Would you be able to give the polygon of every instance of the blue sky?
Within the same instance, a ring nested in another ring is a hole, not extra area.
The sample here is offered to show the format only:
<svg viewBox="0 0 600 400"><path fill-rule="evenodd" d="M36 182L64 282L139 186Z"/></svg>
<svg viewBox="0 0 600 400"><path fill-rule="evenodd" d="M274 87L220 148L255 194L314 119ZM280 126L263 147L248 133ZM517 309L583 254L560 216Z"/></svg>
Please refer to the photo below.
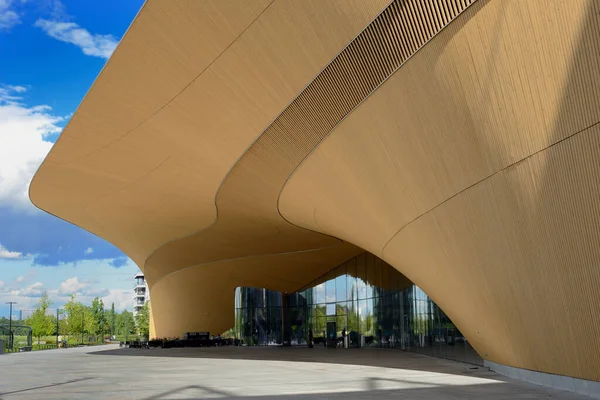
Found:
<svg viewBox="0 0 600 400"><path fill-rule="evenodd" d="M27 193L31 178L74 112L142 5L143 0L0 0L0 296L0 316L9 316L7 301L17 301L16 310L34 308L44 290L48 292L56 307L65 303L73 292L81 301L89 303L97 295L109 306L114 301L116 309L131 308L133 275L139 270L121 251L105 241L83 230L36 209L29 201Z"/></svg>

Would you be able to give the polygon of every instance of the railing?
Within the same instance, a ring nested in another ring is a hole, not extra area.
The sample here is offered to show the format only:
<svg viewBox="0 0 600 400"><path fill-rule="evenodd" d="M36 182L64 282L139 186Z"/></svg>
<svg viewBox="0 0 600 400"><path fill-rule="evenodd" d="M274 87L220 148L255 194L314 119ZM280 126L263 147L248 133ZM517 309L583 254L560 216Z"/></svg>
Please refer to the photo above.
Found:
<svg viewBox="0 0 600 400"><path fill-rule="evenodd" d="M48 350L55 349L57 348L56 344L33 344L31 345L24 345L26 346L15 345L12 349L7 347L4 350L5 353L11 353L24 352L44 350Z"/></svg>
<svg viewBox="0 0 600 400"><path fill-rule="evenodd" d="M33 350L47 350L56 349L58 345L54 344L41 344L37 345L35 344L31 347L33 347Z"/></svg>

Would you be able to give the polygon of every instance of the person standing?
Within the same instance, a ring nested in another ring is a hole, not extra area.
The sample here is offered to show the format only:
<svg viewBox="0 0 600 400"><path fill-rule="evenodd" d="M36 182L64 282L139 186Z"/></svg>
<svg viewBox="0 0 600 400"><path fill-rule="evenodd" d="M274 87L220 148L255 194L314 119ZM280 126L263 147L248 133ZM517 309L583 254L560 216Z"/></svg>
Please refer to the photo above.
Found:
<svg viewBox="0 0 600 400"><path fill-rule="evenodd" d="M309 348L313 348L313 334L311 329L309 329L308 336L308 342Z"/></svg>

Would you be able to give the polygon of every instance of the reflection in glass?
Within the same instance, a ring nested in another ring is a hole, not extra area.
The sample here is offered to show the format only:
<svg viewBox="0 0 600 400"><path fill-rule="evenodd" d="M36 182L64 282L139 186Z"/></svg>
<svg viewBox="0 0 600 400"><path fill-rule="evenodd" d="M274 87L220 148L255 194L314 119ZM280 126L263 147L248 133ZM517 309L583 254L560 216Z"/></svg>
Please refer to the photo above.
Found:
<svg viewBox="0 0 600 400"><path fill-rule="evenodd" d="M457 328L437 305L418 287L410 284L404 276L391 266L369 253L354 258L327 273L298 292L286 295L285 302L281 293L260 288L235 288L235 324L234 335L245 345L281 345L285 341L292 345L306 345L308 336L308 330L312 328L315 345L322 345L328 321L336 322L338 339L345 327L350 347L367 346L397 348L482 365L482 360Z"/></svg>
<svg viewBox="0 0 600 400"><path fill-rule="evenodd" d="M315 297L316 301L317 304L324 303L326 302L326 298L325 285L326 284L322 283L317 285L314 288Z"/></svg>
<svg viewBox="0 0 600 400"><path fill-rule="evenodd" d="M357 287L358 299L367 299L366 282L367 277L366 268L366 258L364 254L357 257L357 277L356 281L357 283Z"/></svg>
<svg viewBox="0 0 600 400"><path fill-rule="evenodd" d="M368 336L370 332L368 331L366 317L367 319L367 311L366 300L359 300L358 303L359 328L359 332L363 335Z"/></svg>
<svg viewBox="0 0 600 400"><path fill-rule="evenodd" d="M365 284L365 298L373 298L373 283L375 276L375 256L371 254L366 254L365 259L365 276L364 280Z"/></svg>
<svg viewBox="0 0 600 400"><path fill-rule="evenodd" d="M345 274L344 274L335 278L335 283L336 297L335 301L346 301L347 299L347 278Z"/></svg>
<svg viewBox="0 0 600 400"><path fill-rule="evenodd" d="M325 302L329 303L337 301L336 300L336 289L335 282L336 282L335 278L333 278L325 282L325 287L326 297Z"/></svg>
<svg viewBox="0 0 600 400"><path fill-rule="evenodd" d="M336 314L336 304L334 303L328 303L326 306L326 310L327 316L335 316Z"/></svg>
<svg viewBox="0 0 600 400"><path fill-rule="evenodd" d="M346 299L349 300L354 300L358 299L357 286L356 278L355 275L347 275L346 278L346 282L347 294ZM354 268L354 272L356 273L356 268Z"/></svg>

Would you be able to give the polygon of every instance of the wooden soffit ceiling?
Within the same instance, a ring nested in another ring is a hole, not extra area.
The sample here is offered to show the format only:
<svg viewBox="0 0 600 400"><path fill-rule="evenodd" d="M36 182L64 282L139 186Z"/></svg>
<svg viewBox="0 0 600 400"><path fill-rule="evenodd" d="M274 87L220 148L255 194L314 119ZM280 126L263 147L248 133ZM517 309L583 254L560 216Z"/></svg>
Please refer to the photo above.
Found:
<svg viewBox="0 0 600 400"><path fill-rule="evenodd" d="M30 191L31 200L39 207L100 236L120 247L143 269L151 282L180 269L224 260L341 246L351 257L359 250L337 239L296 227L283 219L277 209L278 196L287 178L320 141L348 114L416 52L474 1L456 0L425 3L418 1L361 1L336 2L283 0L242 2L234 1L148 0L34 178Z"/></svg>

